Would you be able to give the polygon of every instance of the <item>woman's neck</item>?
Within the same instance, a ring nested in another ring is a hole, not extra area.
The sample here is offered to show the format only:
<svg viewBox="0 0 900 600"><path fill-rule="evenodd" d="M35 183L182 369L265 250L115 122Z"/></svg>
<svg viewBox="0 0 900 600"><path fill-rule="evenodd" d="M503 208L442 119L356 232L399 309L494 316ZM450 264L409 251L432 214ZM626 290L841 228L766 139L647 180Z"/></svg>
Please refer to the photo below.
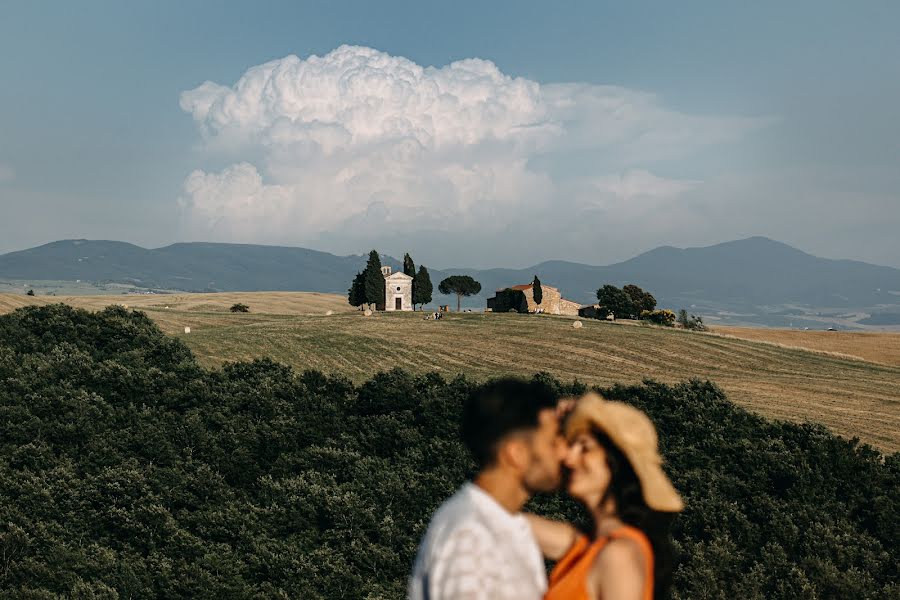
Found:
<svg viewBox="0 0 900 600"><path fill-rule="evenodd" d="M592 510L595 526L595 536L599 538L608 535L613 531L623 526L624 522L618 517L614 501L609 499Z"/></svg>

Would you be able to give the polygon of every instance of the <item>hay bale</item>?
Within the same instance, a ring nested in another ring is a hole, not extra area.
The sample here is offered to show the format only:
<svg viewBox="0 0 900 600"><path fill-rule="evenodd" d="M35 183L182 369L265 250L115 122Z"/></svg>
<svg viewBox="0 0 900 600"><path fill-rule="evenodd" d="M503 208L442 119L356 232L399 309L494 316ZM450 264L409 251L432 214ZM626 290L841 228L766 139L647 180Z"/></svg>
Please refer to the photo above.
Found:
<svg viewBox="0 0 900 600"><path fill-rule="evenodd" d="M364 316L369 317L373 314L371 310L367 309L363 312Z"/></svg>
<svg viewBox="0 0 900 600"><path fill-rule="evenodd" d="M325 316L330 316L334 314L332 310L328 310L327 312L326 310Z"/></svg>
<svg viewBox="0 0 900 600"><path fill-rule="evenodd" d="M582 327L582 322L579 320L577 320L573 322L572 326L577 329Z"/></svg>
<svg viewBox="0 0 900 600"><path fill-rule="evenodd" d="M184 333L187 334L191 333L191 328L186 326L185 328L184 326Z"/></svg>

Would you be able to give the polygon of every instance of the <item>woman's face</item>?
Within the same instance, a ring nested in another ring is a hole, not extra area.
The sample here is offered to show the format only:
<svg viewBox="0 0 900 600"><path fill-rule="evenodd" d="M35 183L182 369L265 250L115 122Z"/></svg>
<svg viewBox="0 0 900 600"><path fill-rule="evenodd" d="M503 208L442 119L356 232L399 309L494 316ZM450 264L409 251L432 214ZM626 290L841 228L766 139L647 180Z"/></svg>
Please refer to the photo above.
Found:
<svg viewBox="0 0 900 600"><path fill-rule="evenodd" d="M596 508L602 500L610 484L611 474L607 461L605 450L590 433L581 433L570 444L564 463L569 470L568 493L591 509Z"/></svg>

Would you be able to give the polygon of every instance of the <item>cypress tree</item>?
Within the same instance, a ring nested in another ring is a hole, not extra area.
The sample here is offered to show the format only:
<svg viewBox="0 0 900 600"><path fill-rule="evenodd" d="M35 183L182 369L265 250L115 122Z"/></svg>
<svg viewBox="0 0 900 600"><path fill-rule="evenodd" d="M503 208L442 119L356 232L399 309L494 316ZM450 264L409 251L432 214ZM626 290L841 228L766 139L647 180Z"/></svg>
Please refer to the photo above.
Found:
<svg viewBox="0 0 900 600"><path fill-rule="evenodd" d="M414 310L415 310L416 284L415 278L416 276L416 270L414 262L409 253L405 253L403 261L403 273L413 278L411 286L411 296Z"/></svg>
<svg viewBox="0 0 900 600"><path fill-rule="evenodd" d="M415 277L416 273L415 265L409 253L405 253L403 261L403 273L411 277Z"/></svg>
<svg viewBox="0 0 900 600"><path fill-rule="evenodd" d="M369 304L374 304L376 309L380 308L383 309L385 300L385 285L384 276L381 270L382 265L377 251L373 249L370 253L364 273L364 292L365 302Z"/></svg>
<svg viewBox="0 0 900 600"><path fill-rule="evenodd" d="M536 274L533 281L533 298L536 305L540 305L542 302L542 296L543 298L541 283Z"/></svg>
<svg viewBox="0 0 900 600"><path fill-rule="evenodd" d="M422 306L432 301L432 297L433 287L428 270L425 266L420 266L413 282L413 304L418 304Z"/></svg>
<svg viewBox="0 0 900 600"><path fill-rule="evenodd" d="M363 272L358 272L353 281L348 291L348 301L351 306L358 307L365 303L365 278Z"/></svg>

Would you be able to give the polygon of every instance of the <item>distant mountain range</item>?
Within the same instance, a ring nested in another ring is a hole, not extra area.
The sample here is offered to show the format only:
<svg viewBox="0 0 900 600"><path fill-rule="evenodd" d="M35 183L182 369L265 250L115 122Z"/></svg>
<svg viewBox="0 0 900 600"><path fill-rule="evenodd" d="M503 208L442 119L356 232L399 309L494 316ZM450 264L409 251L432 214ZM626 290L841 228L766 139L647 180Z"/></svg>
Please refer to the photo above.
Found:
<svg viewBox="0 0 900 600"><path fill-rule="evenodd" d="M506 286L530 282L536 273L544 284L558 287L567 299L590 304L601 285L634 283L654 293L661 306L690 308L696 312L753 315L788 315L795 306L841 310L896 313L900 300L900 270L856 261L819 258L762 236L697 248L660 247L623 262L606 266L595 266L563 261L549 261L524 269L429 269L434 285L449 274L469 274L482 283L482 295L468 300L468 306L484 306L484 298ZM26 250L0 255L0 279L117 282L144 288L192 291L240 291L289 290L345 293L355 273L365 267L365 255L340 256L303 248L213 243L180 243L151 250L121 241L63 240ZM385 256L381 260L395 269L401 267L397 258Z"/></svg>

